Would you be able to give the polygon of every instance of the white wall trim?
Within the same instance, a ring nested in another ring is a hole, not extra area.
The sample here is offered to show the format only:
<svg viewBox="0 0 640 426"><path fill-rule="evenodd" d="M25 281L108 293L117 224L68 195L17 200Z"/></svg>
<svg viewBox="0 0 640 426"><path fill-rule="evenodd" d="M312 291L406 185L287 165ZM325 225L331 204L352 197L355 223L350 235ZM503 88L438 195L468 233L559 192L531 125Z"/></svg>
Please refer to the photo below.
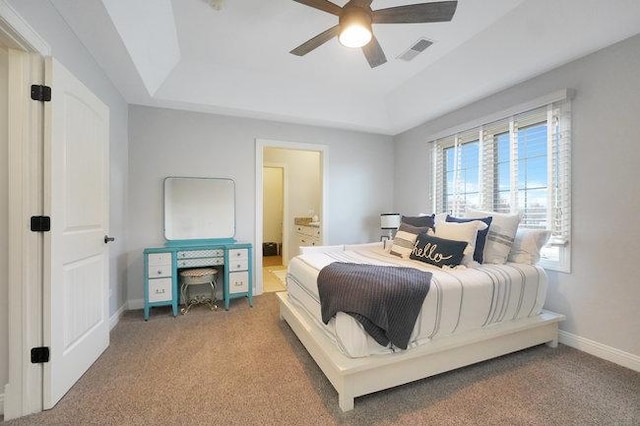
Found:
<svg viewBox="0 0 640 426"><path fill-rule="evenodd" d="M5 0L0 0L0 29L12 42L12 47L20 50L38 53L42 56L49 56L51 53L51 48L46 42Z"/></svg>
<svg viewBox="0 0 640 426"><path fill-rule="evenodd" d="M110 330L112 330L118 323L120 319L126 310L126 304L124 304L120 306L120 307L112 316L111 314L110 321Z"/></svg>
<svg viewBox="0 0 640 426"><path fill-rule="evenodd" d="M588 353L597 357L617 364L635 371L640 372L640 357L600 343L591 340L565 331L559 330L559 342L584 352Z"/></svg>
<svg viewBox="0 0 640 426"><path fill-rule="evenodd" d="M9 206L9 299L9 334L8 349L9 381L4 387L2 398L3 414L6 420L42 410L42 366L30 363L29 354L30 348L42 344L42 236L29 231L28 218L42 211L43 182L42 177L43 119L43 105L30 100L29 85L44 82L44 71L42 57L50 54L50 47L5 0L0 0L0 39L11 48L9 52L9 101L12 107L9 112Z"/></svg>
<svg viewBox="0 0 640 426"><path fill-rule="evenodd" d="M44 81L42 56L12 48L9 52L9 101L13 108L9 112L9 296L9 380L4 389L4 415L6 420L42 410L42 366L30 363L30 348L42 345L42 292L43 236L29 231L29 217L43 212L42 198L43 190L42 166L43 156L43 104L31 101L29 90L30 84Z"/></svg>

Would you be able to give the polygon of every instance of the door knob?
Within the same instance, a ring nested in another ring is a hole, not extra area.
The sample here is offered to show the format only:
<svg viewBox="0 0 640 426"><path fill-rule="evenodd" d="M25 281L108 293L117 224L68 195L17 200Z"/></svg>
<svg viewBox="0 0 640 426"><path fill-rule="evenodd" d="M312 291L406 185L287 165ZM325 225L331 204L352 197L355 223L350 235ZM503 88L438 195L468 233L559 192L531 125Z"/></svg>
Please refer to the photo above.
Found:
<svg viewBox="0 0 640 426"><path fill-rule="evenodd" d="M115 241L115 238L114 237L110 237L107 235L105 235L104 240L105 244L111 242Z"/></svg>

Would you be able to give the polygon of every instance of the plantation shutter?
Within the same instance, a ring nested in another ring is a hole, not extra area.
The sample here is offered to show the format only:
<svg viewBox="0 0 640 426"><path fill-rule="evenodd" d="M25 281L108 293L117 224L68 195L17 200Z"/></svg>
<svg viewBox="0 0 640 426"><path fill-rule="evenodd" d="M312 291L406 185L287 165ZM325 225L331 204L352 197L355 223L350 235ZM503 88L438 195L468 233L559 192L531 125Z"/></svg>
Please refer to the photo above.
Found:
<svg viewBox="0 0 640 426"><path fill-rule="evenodd" d="M552 234L548 244L565 246L569 244L571 235L571 125L571 101L556 102L549 106L548 111L550 126L549 149L553 163L550 168L549 184L550 188L549 195L551 199L549 203L552 209L551 215L553 219L551 228Z"/></svg>
<svg viewBox="0 0 640 426"><path fill-rule="evenodd" d="M465 210L469 208L508 213L520 213L522 217L519 227L531 229L545 229L551 231L551 237L543 253L544 266L553 266L565 271L569 270L570 252L566 249L570 241L571 215L571 105L569 97L570 91L559 91L511 110L503 114L497 114L485 122L478 120L466 130L461 126L453 133L434 140L432 154L433 174L432 201L435 214L445 212L457 216L464 216Z"/></svg>

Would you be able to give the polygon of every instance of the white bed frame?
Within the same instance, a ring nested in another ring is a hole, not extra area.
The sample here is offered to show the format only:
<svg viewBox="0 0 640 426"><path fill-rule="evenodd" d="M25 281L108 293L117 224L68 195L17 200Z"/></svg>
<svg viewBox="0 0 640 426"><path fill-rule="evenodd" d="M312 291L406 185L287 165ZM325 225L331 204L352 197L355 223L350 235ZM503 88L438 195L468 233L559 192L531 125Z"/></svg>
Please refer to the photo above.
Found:
<svg viewBox="0 0 640 426"><path fill-rule="evenodd" d="M564 319L564 315L546 311L537 316L492 326L462 334L437 339L416 348L391 354L361 358L350 358L343 354L311 318L291 303L286 292L281 292L276 294L280 302L280 318L286 321L336 390L339 398L339 405L342 411L348 411L354 409L354 398L360 396L414 381L482 361L544 343L555 348L558 342L558 323Z"/></svg>

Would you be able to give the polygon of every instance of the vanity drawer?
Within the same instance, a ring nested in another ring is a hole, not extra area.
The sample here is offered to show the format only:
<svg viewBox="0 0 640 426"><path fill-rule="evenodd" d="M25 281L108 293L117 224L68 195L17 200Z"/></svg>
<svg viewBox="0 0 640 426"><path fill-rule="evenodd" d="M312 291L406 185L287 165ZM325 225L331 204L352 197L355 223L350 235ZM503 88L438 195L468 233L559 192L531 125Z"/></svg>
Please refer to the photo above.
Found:
<svg viewBox="0 0 640 426"><path fill-rule="evenodd" d="M244 271L240 272L235 272L229 273L229 294L240 293L247 293L249 290L249 276L248 271Z"/></svg>
<svg viewBox="0 0 640 426"><path fill-rule="evenodd" d="M229 257L229 261L233 263L235 260L242 259L248 259L248 249L230 249L228 253Z"/></svg>
<svg viewBox="0 0 640 426"><path fill-rule="evenodd" d="M156 279L148 279L148 298L150 303L166 301L170 301L173 297L172 292L172 278L158 278Z"/></svg>
<svg viewBox="0 0 640 426"><path fill-rule="evenodd" d="M242 259L229 259L229 263L228 267L230 272L237 271L244 271L248 270L248 260L249 259L246 258Z"/></svg>
<svg viewBox="0 0 640 426"><path fill-rule="evenodd" d="M172 262L172 254L170 253L151 253L149 254L148 255L148 264L149 266L156 265L170 265Z"/></svg>
<svg viewBox="0 0 640 426"><path fill-rule="evenodd" d="M178 259L205 258L223 257L224 254L222 249L213 249L211 250L196 250L180 251L176 254Z"/></svg>
<svg viewBox="0 0 640 426"><path fill-rule="evenodd" d="M224 257L216 257L214 258L208 258L186 259L179 259L177 262L177 268L193 267L210 266L215 266L224 265Z"/></svg>
<svg viewBox="0 0 640 426"><path fill-rule="evenodd" d="M151 280L153 278L166 277L172 277L172 264L153 264L149 263L148 268L148 276Z"/></svg>

